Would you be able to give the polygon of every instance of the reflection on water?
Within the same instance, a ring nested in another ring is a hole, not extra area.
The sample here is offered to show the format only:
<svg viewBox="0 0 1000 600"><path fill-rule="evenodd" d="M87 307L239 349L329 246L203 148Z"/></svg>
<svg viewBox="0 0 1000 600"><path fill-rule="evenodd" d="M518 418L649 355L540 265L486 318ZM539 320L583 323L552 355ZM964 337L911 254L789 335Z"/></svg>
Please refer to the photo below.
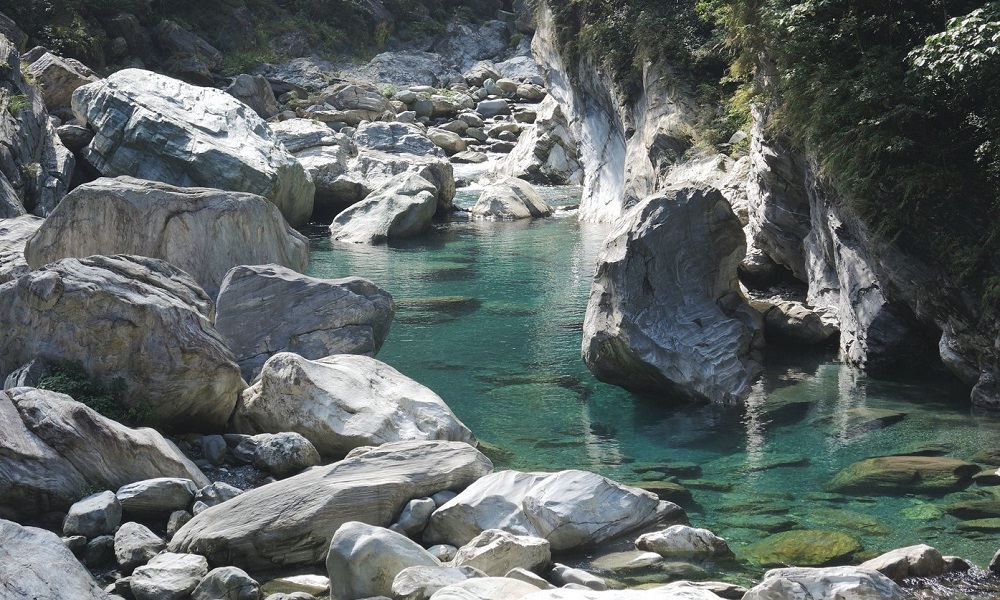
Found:
<svg viewBox="0 0 1000 600"><path fill-rule="evenodd" d="M872 497L832 495L824 489L832 476L845 466L864 458L901 452L937 453L971 460L980 451L997 447L998 421L970 416L964 392L947 381L877 382L837 363L830 351L770 353L766 370L743 407L682 404L669 397L639 397L594 380L580 359L581 327L596 258L609 226L583 223L564 213L554 218L516 222L470 221L460 213L424 238L376 247L332 243L321 228L311 233L311 275L322 277L365 276L392 293L398 304L397 316L380 358L439 393L477 436L512 453L508 468L552 470L570 468L590 469L627 483L650 478L648 466L689 465L683 476L663 475L691 489L695 502L687 507L693 524L707 527L728 539L739 559L744 548L781 529L833 529L857 537L867 555L914 543L927 543L985 566L1000 543L995 534L958 530L959 520L943 510L950 503L969 498L996 499L992 488L977 488L943 497ZM548 193L554 204L575 202L557 189ZM458 204L470 206L475 197L458 197ZM748 572L759 576L760 569L748 565Z"/></svg>

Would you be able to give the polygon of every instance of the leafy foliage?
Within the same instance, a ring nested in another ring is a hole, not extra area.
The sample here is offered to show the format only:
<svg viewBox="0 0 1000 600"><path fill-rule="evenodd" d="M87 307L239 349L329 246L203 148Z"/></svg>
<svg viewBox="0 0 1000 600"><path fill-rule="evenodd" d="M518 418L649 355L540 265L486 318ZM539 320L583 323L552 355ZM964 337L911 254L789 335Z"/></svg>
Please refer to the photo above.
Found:
<svg viewBox="0 0 1000 600"><path fill-rule="evenodd" d="M134 401L130 404L126 402L124 381L117 377L108 388L90 377L80 363L65 363L53 367L52 374L42 379L38 384L38 388L65 394L86 405L106 417L129 426L150 425L153 417L151 409L144 401Z"/></svg>

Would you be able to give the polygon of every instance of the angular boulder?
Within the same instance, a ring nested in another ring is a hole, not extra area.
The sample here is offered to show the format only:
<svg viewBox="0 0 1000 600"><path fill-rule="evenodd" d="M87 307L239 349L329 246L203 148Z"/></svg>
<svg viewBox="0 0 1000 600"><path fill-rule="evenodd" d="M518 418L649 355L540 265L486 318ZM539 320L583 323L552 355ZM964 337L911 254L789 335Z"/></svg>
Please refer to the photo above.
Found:
<svg viewBox="0 0 1000 600"><path fill-rule="evenodd" d="M289 119L289 120L271 124L271 128L282 143L302 165L311 177L316 187L314 212L324 214L337 211L343 208L343 196L349 196L352 202L358 193L356 184L342 181L349 168L349 159L358 156L357 147L352 139L332 129L325 124L306 119Z"/></svg>
<svg viewBox="0 0 1000 600"><path fill-rule="evenodd" d="M274 263L302 272L308 264L308 243L304 237L288 225L276 207L264 198L253 194L205 188L185 188L123 176L116 178L101 178L76 188L66 196L26 245L25 256L30 267L36 268L63 258L96 255L132 254L162 259L188 273L214 299L227 272L237 265Z"/></svg>
<svg viewBox="0 0 1000 600"><path fill-rule="evenodd" d="M33 600L43 598L47 600L110 600L108 596L55 533L32 527L24 527L14 522L0 519L0 580L5 600Z"/></svg>
<svg viewBox="0 0 1000 600"><path fill-rule="evenodd" d="M191 594L191 600L258 600L261 596L259 583L242 570L234 567L219 567L209 572Z"/></svg>
<svg viewBox="0 0 1000 600"><path fill-rule="evenodd" d="M203 39L172 21L164 19L153 29L153 38L160 49L168 55L162 67L165 71L190 82L200 85L213 85L212 71L222 65L223 54Z"/></svg>
<svg viewBox="0 0 1000 600"><path fill-rule="evenodd" d="M65 510L80 497L80 490L89 487L116 489L131 482L162 476L188 478L203 486L209 483L205 475L172 444L153 429L130 429L100 415L91 409L62 394L31 388L16 388L0 392L0 518L27 518L51 511Z"/></svg>
<svg viewBox="0 0 1000 600"><path fill-rule="evenodd" d="M384 528L353 521L341 525L332 537L325 567L331 583L330 600L350 600L380 596L391 596L393 580L404 569L412 567L435 567L440 565L439 561L417 543L400 534Z"/></svg>
<svg viewBox="0 0 1000 600"><path fill-rule="evenodd" d="M644 534L636 540L635 547L639 550L654 552L665 557L686 557L698 559L720 556L728 556L733 555L724 539L720 538L707 529L695 528L684 525L674 525L663 530Z"/></svg>
<svg viewBox="0 0 1000 600"><path fill-rule="evenodd" d="M120 488L115 495L127 514L134 518L162 517L178 510L186 510L190 505L199 487L192 480L184 478L169 478L164 477L144 480L131 483Z"/></svg>
<svg viewBox="0 0 1000 600"><path fill-rule="evenodd" d="M312 361L293 353L278 353L265 363L259 380L244 392L233 417L233 425L237 432L250 434L294 431L302 435L324 456L342 456L358 446L375 446L390 442L412 440L442 440L461 441L475 445L475 438L466 426L458 420L442 399L429 389L403 375L388 365L370 357L344 354L325 357Z"/></svg>
<svg viewBox="0 0 1000 600"><path fill-rule="evenodd" d="M215 326L233 352L247 381L253 381L268 358L279 352L293 352L307 359L317 359L333 354L353 354L376 355L387 336L395 310L391 295L367 280L359 278L327 280L308 277L278 265L238 266L227 274L220 291ZM247 323L255 323L257 327L248 327Z"/></svg>
<svg viewBox="0 0 1000 600"><path fill-rule="evenodd" d="M925 544L896 549L869 560L861 564L860 568L875 570L895 581L901 581L909 577L937 577L946 572L946 560L938 550Z"/></svg>
<svg viewBox="0 0 1000 600"><path fill-rule="evenodd" d="M501 180L490 185L485 188L470 211L473 216L506 220L550 216L554 210L546 203L530 183L523 180L510 177L506 177Z"/></svg>
<svg viewBox="0 0 1000 600"><path fill-rule="evenodd" d="M63 521L63 536L82 536L88 538L93 538L100 535L113 534L120 524L122 517L122 506L112 491L106 491L90 495L76 502L72 505Z"/></svg>
<svg viewBox="0 0 1000 600"><path fill-rule="evenodd" d="M260 195L274 203L291 226L297 227L305 224L312 213L315 187L300 163L282 146L265 122L246 105L220 90L197 87L169 77L137 69L125 69L97 82L80 87L73 93L73 112L82 124L88 124L97 135L83 151L84 158L105 176L127 175L184 187L211 187Z"/></svg>
<svg viewBox="0 0 1000 600"><path fill-rule="evenodd" d="M686 519L683 510L671 503L660 501L654 494L635 488L624 486L591 472L568 470L555 473L526 473L515 471L503 471L482 478L435 511L423 535L424 543L446 543L461 547L487 529L500 529L514 534L544 538L550 542L552 551L562 551L595 546L623 534L661 521Z"/></svg>
<svg viewBox="0 0 1000 600"><path fill-rule="evenodd" d="M780 568L767 571L761 583L751 589L743 596L743 600L770 600L778 598L794 598L804 600L819 600L831 598L842 600L903 600L909 596L889 578L874 570L855 567L830 567L828 568Z"/></svg>
<svg viewBox="0 0 1000 600"><path fill-rule="evenodd" d="M428 230L437 208L436 189L432 183L414 173L404 173L388 180L363 200L338 214L330 225L330 231L333 238L344 242L379 244L389 240L415 236Z"/></svg>
<svg viewBox="0 0 1000 600"><path fill-rule="evenodd" d="M24 250L27 242L43 223L43 218L25 215L14 218L0 219L0 284L15 279L28 272L30 269L24 256Z"/></svg>
<svg viewBox="0 0 1000 600"><path fill-rule="evenodd" d="M394 577L391 588L391 597L406 600L427 600L438 590L444 587L484 575L481 571L470 567L451 567L443 566L414 566L405 568Z"/></svg>
<svg viewBox="0 0 1000 600"><path fill-rule="evenodd" d="M646 199L630 210L610 233L598 258L598 265L585 318L583 336L583 360L598 379L630 389L730 404L748 396L752 382L761 369L752 356L760 340L760 315L746 304L735 272L746 251L744 231L720 191L712 188L680 188Z"/></svg>
<svg viewBox="0 0 1000 600"><path fill-rule="evenodd" d="M63 259L0 286L0 376L4 376L39 356L51 363L79 363L88 375L109 385L120 377L125 402L149 411L159 425L166 428L183 427L185 431L221 428L229 418L240 391L245 387L231 351L211 324L212 310L211 300L188 275L161 260L121 255Z"/></svg>
<svg viewBox="0 0 1000 600"><path fill-rule="evenodd" d="M136 600L183 600L188 598L208 572L208 564L204 557L193 554L179 554L167 552L153 557L147 564L136 568L130 579L130 588Z"/></svg>
<svg viewBox="0 0 1000 600"><path fill-rule="evenodd" d="M239 74L225 91L232 96L248 105L259 116L264 119L268 119L278 114L277 102L271 87L265 78L259 75L253 76L245 74Z"/></svg>
<svg viewBox="0 0 1000 600"><path fill-rule="evenodd" d="M75 59L60 57L50 52L46 52L28 65L27 72L39 83L46 107L50 112L60 108L69 109L73 92L81 86L98 81L99 77L89 68Z"/></svg>
<svg viewBox="0 0 1000 600"><path fill-rule="evenodd" d="M982 470L979 466L956 458L927 456L887 456L866 459L849 465L837 473L827 485L828 490L836 493L868 495L901 495L909 493L941 494L962 489L970 483L972 476Z"/></svg>
<svg viewBox="0 0 1000 600"><path fill-rule="evenodd" d="M499 529L489 529L478 535L459 549L451 562L455 566L474 567L489 576L502 577L513 569L520 568L537 573L545 572L551 561L551 548L548 541L537 537L516 535Z"/></svg>
<svg viewBox="0 0 1000 600"><path fill-rule="evenodd" d="M340 462L312 469L298 475L248 491L224 503L201 512L177 532L170 542L171 551L203 553L213 565L232 565L251 570L317 564L326 556L333 535L344 522L355 521L387 528L409 499L428 496L445 489L460 490L492 471L492 465L487 458L469 445L461 442L426 441L389 443L374 449L357 450Z"/></svg>
<svg viewBox="0 0 1000 600"><path fill-rule="evenodd" d="M529 128L520 136L514 149L508 154L498 161L494 169L496 173L523 179L532 183L554 185L580 184L583 180L583 173L578 154L578 146L565 116L554 97L548 95L537 108L535 127Z"/></svg>
<svg viewBox="0 0 1000 600"><path fill-rule="evenodd" d="M354 141L359 147L397 154L403 154L441 156L441 152L426 132L418 125L395 122L373 122L361 124L354 135Z"/></svg>

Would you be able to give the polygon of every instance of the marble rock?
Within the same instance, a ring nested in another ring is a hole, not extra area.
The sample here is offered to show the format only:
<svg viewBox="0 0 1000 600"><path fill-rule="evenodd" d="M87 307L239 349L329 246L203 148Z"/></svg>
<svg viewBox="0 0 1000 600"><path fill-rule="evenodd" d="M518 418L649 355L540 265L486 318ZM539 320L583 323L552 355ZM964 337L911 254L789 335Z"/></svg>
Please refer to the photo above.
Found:
<svg viewBox="0 0 1000 600"><path fill-rule="evenodd" d="M98 585L90 574L55 534L42 529L22 526L14 522L0 519L0 579L5 600L109 600L108 596Z"/></svg>
<svg viewBox="0 0 1000 600"><path fill-rule="evenodd" d="M517 535L498 529L489 529L481 533L460 548L451 562L453 565L474 567L489 576L501 577L514 568L521 568L534 572L542 572L551 562L551 549L548 541L537 537Z"/></svg>
<svg viewBox="0 0 1000 600"><path fill-rule="evenodd" d="M507 220L550 216L554 210L546 203L532 185L526 181L511 177L506 177L492 184L485 188L470 211L472 215L478 217Z"/></svg>
<svg viewBox="0 0 1000 600"><path fill-rule="evenodd" d="M829 567L825 568L787 568L773 569L766 572L762 582L751 589L743 596L743 600L769 600L777 598L795 598L805 600L818 600L830 598L837 598L843 600L902 600L907 597L904 591L889 578L874 570L855 567Z"/></svg>
<svg viewBox="0 0 1000 600"><path fill-rule="evenodd" d="M405 569L413 567L435 567L439 565L439 561L418 544L404 536L384 528L353 521L342 524L331 539L330 548L326 561L326 568L331 584L330 600L352 600L377 596L391 596L394 578Z"/></svg>

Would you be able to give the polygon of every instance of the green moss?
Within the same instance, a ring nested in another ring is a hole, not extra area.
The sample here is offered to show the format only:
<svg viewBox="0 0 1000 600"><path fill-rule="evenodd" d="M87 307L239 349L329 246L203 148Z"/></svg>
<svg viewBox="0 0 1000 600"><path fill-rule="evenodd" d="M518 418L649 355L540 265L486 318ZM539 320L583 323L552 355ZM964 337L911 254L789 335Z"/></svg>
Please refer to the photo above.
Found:
<svg viewBox="0 0 1000 600"><path fill-rule="evenodd" d="M65 394L82 403L106 417L129 426L144 426L153 424L153 413L145 399L126 398L124 380L115 377L110 386L106 386L89 375L80 363L61 363L52 368L52 374L42 379L36 387L43 389Z"/></svg>

